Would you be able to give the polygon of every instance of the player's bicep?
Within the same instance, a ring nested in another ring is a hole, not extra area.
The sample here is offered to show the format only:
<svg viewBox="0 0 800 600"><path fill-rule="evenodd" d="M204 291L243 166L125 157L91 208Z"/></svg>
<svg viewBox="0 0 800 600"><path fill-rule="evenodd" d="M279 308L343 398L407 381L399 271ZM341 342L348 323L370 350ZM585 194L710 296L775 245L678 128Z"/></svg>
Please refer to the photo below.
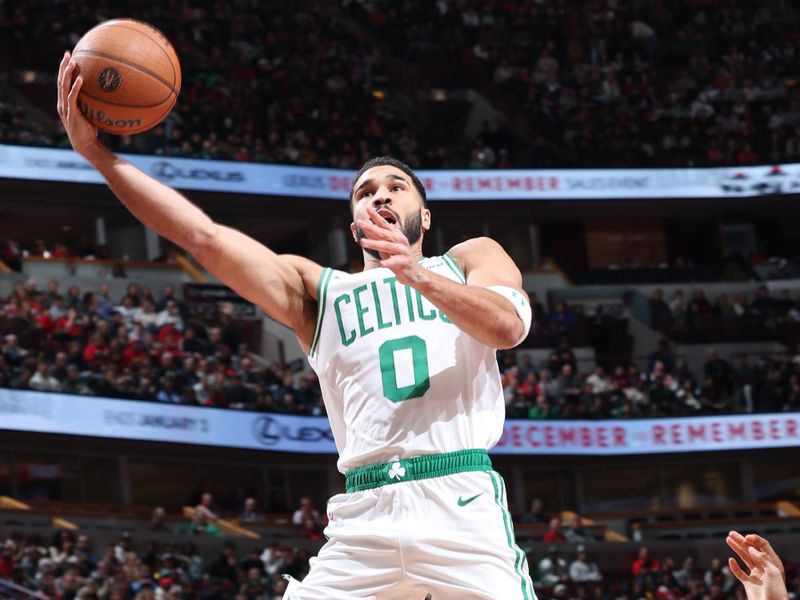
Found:
<svg viewBox="0 0 800 600"><path fill-rule="evenodd" d="M313 299L309 297L304 279L294 263L286 258L278 255L262 244L237 230L219 225L213 239L195 256L207 270L243 297L259 306L272 317L296 331L303 321L306 313L306 305Z"/></svg>
<svg viewBox="0 0 800 600"><path fill-rule="evenodd" d="M452 248L449 253L457 260L464 270L467 284L484 287L495 286L507 286L522 291L522 277L519 270L511 258L499 244L489 238L475 238Z"/></svg>

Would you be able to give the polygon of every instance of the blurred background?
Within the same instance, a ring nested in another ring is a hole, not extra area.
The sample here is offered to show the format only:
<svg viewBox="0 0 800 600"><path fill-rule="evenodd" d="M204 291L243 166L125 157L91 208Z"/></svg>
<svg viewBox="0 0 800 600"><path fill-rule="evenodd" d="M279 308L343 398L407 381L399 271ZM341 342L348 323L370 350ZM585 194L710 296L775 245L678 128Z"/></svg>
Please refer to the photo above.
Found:
<svg viewBox="0 0 800 600"><path fill-rule="evenodd" d="M444 0L417 2L403 0L72 2L0 3L0 477L0 598L269 600L283 596L282 572L301 578L323 541L326 499L343 488L318 383L291 333L223 286L180 250L137 223L69 146L55 112L55 80L60 57L92 26L111 17L133 17L164 30L180 56L185 81L175 109L159 127L135 137L104 137L104 142L162 181L182 190L216 220L246 232L281 253L295 253L343 270L360 270L361 252L350 239L347 194L354 171L370 156L391 154L417 168L431 199L434 227L424 242L429 257L477 235L498 240L522 270L535 312L531 333L518 349L498 353L509 421L492 459L506 481L515 528L541 598L741 598L742 592L726 566L725 534L732 529L763 534L784 558L791 594L799 592L800 478L800 210L800 9L787 0Z"/></svg>

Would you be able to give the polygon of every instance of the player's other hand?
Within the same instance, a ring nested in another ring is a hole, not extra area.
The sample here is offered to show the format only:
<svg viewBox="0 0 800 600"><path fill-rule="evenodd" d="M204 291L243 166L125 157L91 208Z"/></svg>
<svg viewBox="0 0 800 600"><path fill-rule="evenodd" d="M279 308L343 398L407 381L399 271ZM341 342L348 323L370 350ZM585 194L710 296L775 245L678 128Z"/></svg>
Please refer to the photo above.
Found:
<svg viewBox="0 0 800 600"><path fill-rule="evenodd" d="M380 265L393 271L396 275L399 283L407 285L412 285L425 277L425 269L421 268L411 249L408 239L402 231L388 222L372 207L367 207L368 219L360 219L358 225L364 232L366 236L359 241L362 247L375 250L381 255Z"/></svg>
<svg viewBox="0 0 800 600"><path fill-rule="evenodd" d="M78 65L72 58L68 50L64 55L60 64L57 81L58 93L57 110L73 148L83 156L91 146L97 143L97 130L80 111L77 104L77 99L84 79L79 75L73 83L73 76Z"/></svg>
<svg viewBox="0 0 800 600"><path fill-rule="evenodd" d="M785 582L785 574L783 564L767 540L755 534L750 534L745 537L735 531L731 531L725 541L729 546L739 557L745 565L748 572L744 570L734 558L729 558L728 564L731 571L744 586L748 600L788 600L788 594Z"/></svg>

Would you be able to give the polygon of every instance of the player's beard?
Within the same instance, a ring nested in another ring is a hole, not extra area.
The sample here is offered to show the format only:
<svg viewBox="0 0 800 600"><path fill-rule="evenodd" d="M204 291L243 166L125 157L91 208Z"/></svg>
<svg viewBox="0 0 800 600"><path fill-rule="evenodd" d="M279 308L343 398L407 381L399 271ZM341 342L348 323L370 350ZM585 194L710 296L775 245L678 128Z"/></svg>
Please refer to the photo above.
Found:
<svg viewBox="0 0 800 600"><path fill-rule="evenodd" d="M421 211L408 217L405 224L401 225L401 230L411 246L421 239L422 229ZM369 248L363 248L367 253L376 259L381 260L379 251ZM356 226L356 241L359 242L363 238L367 237L364 233L362 229Z"/></svg>

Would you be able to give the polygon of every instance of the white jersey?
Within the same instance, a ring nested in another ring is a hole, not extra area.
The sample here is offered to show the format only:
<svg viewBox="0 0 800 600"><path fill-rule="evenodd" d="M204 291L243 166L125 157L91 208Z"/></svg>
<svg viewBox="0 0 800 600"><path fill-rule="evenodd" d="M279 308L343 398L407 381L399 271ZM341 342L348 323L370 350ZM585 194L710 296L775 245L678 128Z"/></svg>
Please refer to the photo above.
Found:
<svg viewBox="0 0 800 600"><path fill-rule="evenodd" d="M416 290L398 283L393 272L384 267L353 274L324 268L318 287L317 327L308 358L319 378L324 401L339 454L338 468L343 473L354 467L428 454L470 449L490 449L502 435L505 407L495 349L483 344L462 331ZM465 283L463 271L449 255L421 259L421 266L461 284ZM474 319L486 319L490 316L476 314Z"/></svg>

